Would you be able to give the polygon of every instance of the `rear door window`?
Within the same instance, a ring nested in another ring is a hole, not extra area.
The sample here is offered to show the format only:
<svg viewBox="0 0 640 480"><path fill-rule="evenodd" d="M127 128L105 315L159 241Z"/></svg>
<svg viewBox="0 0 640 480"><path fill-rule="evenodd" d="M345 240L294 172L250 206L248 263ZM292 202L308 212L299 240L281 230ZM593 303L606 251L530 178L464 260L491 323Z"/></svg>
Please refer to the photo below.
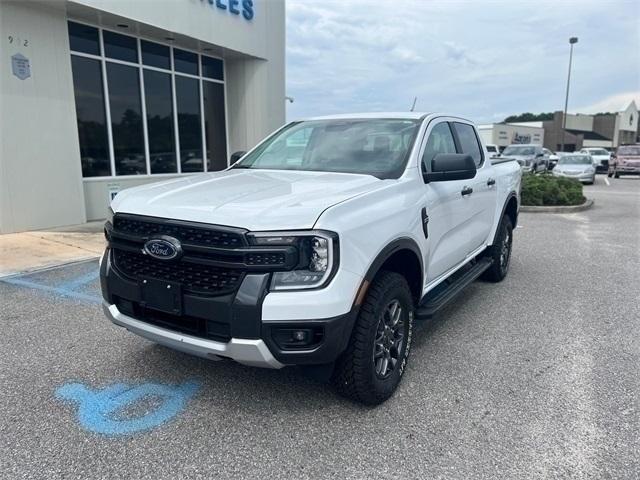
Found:
<svg viewBox="0 0 640 480"><path fill-rule="evenodd" d="M469 154L473 159L477 168L482 164L483 158L479 142L474 129L471 125L455 122L454 121L453 126L457 135L462 151L461 153Z"/></svg>

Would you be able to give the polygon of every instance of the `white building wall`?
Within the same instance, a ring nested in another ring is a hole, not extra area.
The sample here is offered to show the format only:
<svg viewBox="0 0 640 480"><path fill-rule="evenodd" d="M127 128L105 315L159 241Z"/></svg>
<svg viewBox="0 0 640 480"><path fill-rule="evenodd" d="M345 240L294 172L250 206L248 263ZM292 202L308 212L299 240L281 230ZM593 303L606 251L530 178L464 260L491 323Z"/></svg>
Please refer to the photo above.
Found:
<svg viewBox="0 0 640 480"><path fill-rule="evenodd" d="M0 0L0 56L8 67L12 53L20 52L31 60L32 78L22 81L13 76L9 68L0 69L0 233L80 223L106 217L110 189L123 189L131 186L167 179L167 176L114 177L98 179L82 179L67 28L68 18L110 28L120 21L131 26L123 33L163 42L165 36L175 37L175 46L200 51L205 47L213 47L213 53L225 60L228 155L239 150L247 150L285 122L285 0L254 0L254 18L248 20L216 7L207 0L74 0L13 1ZM19 48L6 42L9 35L29 40L29 47Z"/></svg>
<svg viewBox="0 0 640 480"><path fill-rule="evenodd" d="M0 233L79 223L85 221L85 212L70 60L65 11L62 4L51 2L38 4L24 1L12 2L2 0L0 4L0 56L2 63L0 76ZM30 60L32 76L22 81L11 73L11 56L19 52Z"/></svg>
<svg viewBox="0 0 640 480"><path fill-rule="evenodd" d="M566 120L566 129L572 130L576 130L588 132L593 131L593 126L594 118L592 115L568 114Z"/></svg>
<svg viewBox="0 0 640 480"><path fill-rule="evenodd" d="M497 145L502 148L515 143L530 143L543 145L544 141L544 129L540 127L526 126L515 124L490 124L488 125L482 125L478 126L479 134L484 142Z"/></svg>

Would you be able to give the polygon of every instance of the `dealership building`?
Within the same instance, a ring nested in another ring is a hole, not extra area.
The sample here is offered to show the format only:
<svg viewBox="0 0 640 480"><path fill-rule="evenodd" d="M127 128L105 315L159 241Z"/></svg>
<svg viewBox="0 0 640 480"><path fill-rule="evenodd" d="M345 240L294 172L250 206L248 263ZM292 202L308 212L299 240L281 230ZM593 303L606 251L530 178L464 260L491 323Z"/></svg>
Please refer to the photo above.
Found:
<svg viewBox="0 0 640 480"><path fill-rule="evenodd" d="M285 0L160 0L154 1L82 0L0 1L0 55L4 66L0 70L0 234L74 224L105 218L110 199L121 189L164 179L227 168L232 152L246 150L285 122Z"/></svg>

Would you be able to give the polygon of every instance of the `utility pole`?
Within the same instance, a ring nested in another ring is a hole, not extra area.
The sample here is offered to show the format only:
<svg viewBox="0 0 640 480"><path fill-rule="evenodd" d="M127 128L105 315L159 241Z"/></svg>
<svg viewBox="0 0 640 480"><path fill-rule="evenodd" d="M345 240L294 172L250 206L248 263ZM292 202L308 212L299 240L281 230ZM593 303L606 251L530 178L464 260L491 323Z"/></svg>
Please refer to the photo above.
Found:
<svg viewBox="0 0 640 480"><path fill-rule="evenodd" d="M572 63L572 57L573 47L578 41L578 37L572 37L569 39L570 47L570 55L568 73L566 91L565 103L563 116L561 138L561 147L560 151L564 151L565 143L565 135L566 121L568 105L570 82Z"/></svg>

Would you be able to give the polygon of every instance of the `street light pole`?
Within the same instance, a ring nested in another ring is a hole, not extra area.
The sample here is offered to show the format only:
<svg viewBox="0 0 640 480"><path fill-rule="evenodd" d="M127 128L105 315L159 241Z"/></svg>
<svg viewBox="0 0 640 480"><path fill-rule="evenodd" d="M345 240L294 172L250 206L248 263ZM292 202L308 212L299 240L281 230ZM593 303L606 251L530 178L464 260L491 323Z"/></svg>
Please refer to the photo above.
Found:
<svg viewBox="0 0 640 480"><path fill-rule="evenodd" d="M566 91L565 103L563 117L561 138L562 138L560 151L564 151L565 141L565 135L566 121L568 105L569 92L572 61L573 46L578 42L578 37L572 37L569 39L570 47L570 55L568 73Z"/></svg>

